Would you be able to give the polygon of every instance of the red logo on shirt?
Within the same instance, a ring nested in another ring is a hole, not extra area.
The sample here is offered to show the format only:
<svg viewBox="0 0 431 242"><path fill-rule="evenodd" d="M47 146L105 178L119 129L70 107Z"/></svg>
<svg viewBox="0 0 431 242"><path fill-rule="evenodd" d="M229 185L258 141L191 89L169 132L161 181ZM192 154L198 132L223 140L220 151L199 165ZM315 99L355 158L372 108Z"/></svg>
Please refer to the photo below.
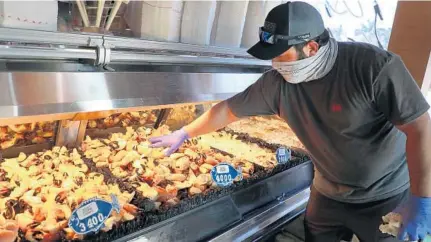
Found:
<svg viewBox="0 0 431 242"><path fill-rule="evenodd" d="M334 112L338 112L342 111L342 106L339 104L332 104L331 107L331 111Z"/></svg>

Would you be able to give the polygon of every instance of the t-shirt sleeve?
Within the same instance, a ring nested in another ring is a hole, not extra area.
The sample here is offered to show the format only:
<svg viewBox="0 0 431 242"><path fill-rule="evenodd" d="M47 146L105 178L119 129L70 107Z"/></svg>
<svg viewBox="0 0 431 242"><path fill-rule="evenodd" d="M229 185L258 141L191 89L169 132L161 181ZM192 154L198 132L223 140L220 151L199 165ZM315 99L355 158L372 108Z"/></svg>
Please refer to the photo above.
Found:
<svg viewBox="0 0 431 242"><path fill-rule="evenodd" d="M384 114L394 125L402 125L413 121L426 112L427 112L430 106L424 97L415 81L399 56L393 55L389 61L385 65L380 72L373 85L374 91L374 100L378 110Z"/></svg>
<svg viewBox="0 0 431 242"><path fill-rule="evenodd" d="M272 70L263 74L257 81L242 92L235 95L227 100L228 105L230 109L234 115L240 118L244 117L262 115L269 115L278 114L279 104L280 82L276 75Z"/></svg>

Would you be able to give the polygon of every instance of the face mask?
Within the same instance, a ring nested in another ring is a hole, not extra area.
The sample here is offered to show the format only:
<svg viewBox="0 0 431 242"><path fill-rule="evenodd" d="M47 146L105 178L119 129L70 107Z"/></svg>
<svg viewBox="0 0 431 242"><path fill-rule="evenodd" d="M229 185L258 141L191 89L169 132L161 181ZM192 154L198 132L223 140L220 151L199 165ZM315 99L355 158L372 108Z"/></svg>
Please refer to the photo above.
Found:
<svg viewBox="0 0 431 242"><path fill-rule="evenodd" d="M298 61L288 62L273 62L272 64L273 68L277 70L284 78L287 82L295 84L306 82L318 79L324 77L332 68L335 62L337 56L338 50L338 45L335 39L330 38L329 42L324 46L322 46L314 56L303 59Z"/></svg>

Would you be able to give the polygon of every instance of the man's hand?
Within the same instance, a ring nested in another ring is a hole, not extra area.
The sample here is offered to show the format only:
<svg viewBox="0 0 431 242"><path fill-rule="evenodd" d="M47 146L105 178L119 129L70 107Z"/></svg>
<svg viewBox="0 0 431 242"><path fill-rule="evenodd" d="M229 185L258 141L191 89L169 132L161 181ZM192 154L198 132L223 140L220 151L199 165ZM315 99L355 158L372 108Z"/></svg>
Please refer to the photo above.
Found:
<svg viewBox="0 0 431 242"><path fill-rule="evenodd" d="M400 209L401 214L403 219L400 230L399 229L398 239L403 240L407 239L410 241L424 240L427 234L431 234L431 198L423 198L411 195L406 205Z"/></svg>
<svg viewBox="0 0 431 242"><path fill-rule="evenodd" d="M189 138L189 136L185 130L184 129L180 129L168 135L158 137L150 138L149 140L151 144L150 147L154 148L165 147L169 147L169 148L165 153L166 156L169 156L177 150L183 143L183 142Z"/></svg>

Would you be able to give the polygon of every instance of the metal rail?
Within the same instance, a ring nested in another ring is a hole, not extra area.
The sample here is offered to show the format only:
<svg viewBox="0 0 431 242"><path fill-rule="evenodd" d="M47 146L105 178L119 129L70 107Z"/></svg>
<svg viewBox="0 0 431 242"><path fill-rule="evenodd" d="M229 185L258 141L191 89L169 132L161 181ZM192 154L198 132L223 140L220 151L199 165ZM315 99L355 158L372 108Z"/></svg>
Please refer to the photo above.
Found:
<svg viewBox="0 0 431 242"><path fill-rule="evenodd" d="M196 56L184 55L158 55L142 53L119 51L111 50L110 62L137 62L160 63L185 64L218 64L222 65L261 66L269 66L271 62L254 59L229 58L213 57Z"/></svg>
<svg viewBox="0 0 431 242"><path fill-rule="evenodd" d="M232 57L250 58L251 56L242 48L229 48L213 46L204 46L188 44L167 42L150 41L141 39L112 36L106 36L98 34L72 33L50 32L46 31L6 28L0 28L0 41L37 44L58 44L70 46L104 46L107 48L137 50L148 50L173 51L187 53L199 53L203 55L224 55Z"/></svg>
<svg viewBox="0 0 431 242"><path fill-rule="evenodd" d="M23 43L42 44L56 44L74 46L96 46L103 43L103 35L89 34L52 32L37 30L18 29L10 28L0 28L0 41L13 42Z"/></svg>
<svg viewBox="0 0 431 242"><path fill-rule="evenodd" d="M252 58L246 51L246 49L240 48L230 48L214 46L204 46L188 44L180 43L165 42L151 41L147 40L130 38L105 36L105 45L111 48L128 49L143 50L148 49L157 50L180 51L187 53L200 53L215 54L248 58Z"/></svg>
<svg viewBox="0 0 431 242"><path fill-rule="evenodd" d="M38 47L14 46L0 45L0 58L3 59L65 59L84 59L97 60L97 53L95 49L69 48L60 48Z"/></svg>

